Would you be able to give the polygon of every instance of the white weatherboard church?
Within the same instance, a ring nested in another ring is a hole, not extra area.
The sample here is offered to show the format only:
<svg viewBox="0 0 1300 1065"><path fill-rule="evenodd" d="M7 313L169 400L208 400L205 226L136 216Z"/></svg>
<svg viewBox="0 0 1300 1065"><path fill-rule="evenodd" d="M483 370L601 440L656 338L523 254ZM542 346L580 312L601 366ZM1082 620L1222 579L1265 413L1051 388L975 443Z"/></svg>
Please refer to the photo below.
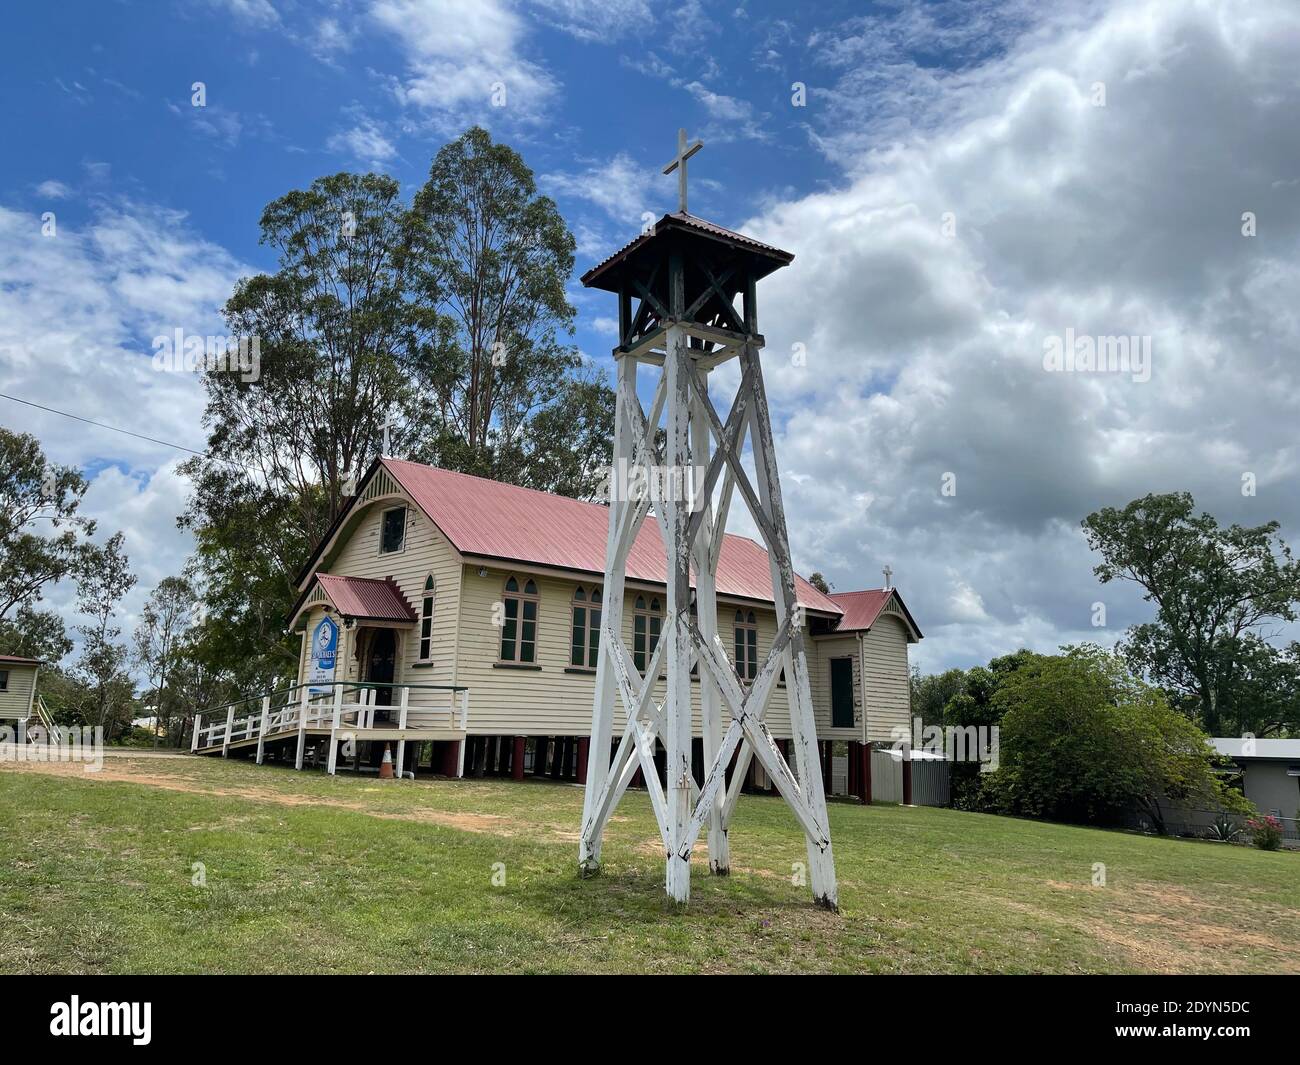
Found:
<svg viewBox="0 0 1300 1065"><path fill-rule="evenodd" d="M688 893L689 817L710 817L710 866L725 873L725 815L712 799L740 787L778 788L806 825L818 902L834 907L836 894L822 790L831 791L834 743L848 744L847 791L871 799L871 746L910 731L909 645L922 636L888 576L884 588L826 595L793 572L759 353L756 284L794 255L698 218L686 210L686 162L703 144L688 146L684 129L667 172L679 172L679 208L585 274L582 283L618 296L618 412L612 434L616 462L638 470L705 470L698 508L672 496L654 504L615 493L607 507L387 457L377 458L301 572L290 624L303 640L295 682L253 706L232 704L195 723L193 750L306 760L324 755L331 773L345 745L354 763L388 770L388 751L397 744L396 774L423 769L449 774L548 775L589 784L581 850L584 870L598 864L600 831L627 783L648 783L667 846L669 894L683 901ZM734 358L741 368L740 384L725 424L708 397L708 374ZM732 491L751 512L764 542L723 532ZM635 393L639 366L663 370L648 416ZM739 458L748 433L759 472L756 488ZM666 456L655 438L662 416L666 421ZM611 745L611 761L590 744ZM719 713L725 696L731 724Z"/></svg>
<svg viewBox="0 0 1300 1065"><path fill-rule="evenodd" d="M414 729L444 724L450 687L467 689L469 710L464 735L438 739L415 756L435 771L545 773L571 780L584 777L599 633L608 511L604 506L385 457L372 465L355 495L302 571L292 624L303 635L298 682L365 681L398 687L376 689L376 727L395 726L398 698L407 693L407 740L420 740ZM824 594L801 579L798 586L811 640L810 670L819 739L854 743L889 742L893 726L909 727L908 645L922 637L895 588ZM751 679L776 630L767 553L747 537L727 536L718 568L719 620L728 620L732 660L741 679ZM656 523L645 523L631 553L624 609L624 638L641 668L655 650L665 610L664 552ZM766 720L775 737L790 738L785 689L777 688Z"/></svg>

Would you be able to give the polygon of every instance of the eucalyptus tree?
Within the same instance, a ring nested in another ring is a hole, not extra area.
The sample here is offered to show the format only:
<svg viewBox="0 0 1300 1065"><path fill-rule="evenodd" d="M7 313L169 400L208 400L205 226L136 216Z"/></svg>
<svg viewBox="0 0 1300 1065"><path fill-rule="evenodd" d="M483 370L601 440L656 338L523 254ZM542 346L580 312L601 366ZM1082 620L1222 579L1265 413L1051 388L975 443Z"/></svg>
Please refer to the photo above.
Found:
<svg viewBox="0 0 1300 1065"><path fill-rule="evenodd" d="M86 701L83 713L87 723L104 728L105 739L111 739L130 719L133 702L133 687L128 670L128 648L120 641L121 629L117 622L121 601L137 582L123 548L124 534L118 531L100 547L95 547L89 553L77 576L78 610L87 619L77 627L82 644L76 672L85 689Z"/></svg>
<svg viewBox="0 0 1300 1065"><path fill-rule="evenodd" d="M439 151L411 207L402 202L397 181L381 175L337 173L271 202L261 217L261 241L277 253L276 270L241 280L224 310L231 333L257 352L256 365L210 369L205 374L208 456L185 467L195 486L181 524L195 533L197 551L190 575L201 587L209 611L192 644L210 676L227 675L242 687L265 683L292 666L297 647L285 632L295 574L333 522L389 434L394 454L575 497L592 495L609 460L614 393L569 341L575 313L566 296L576 245L554 202L537 193L532 173L517 152L475 127Z"/></svg>
<svg viewBox="0 0 1300 1065"><path fill-rule="evenodd" d="M1275 520L1252 528L1234 524L1224 529L1209 513L1197 513L1190 493L1150 494L1121 508L1106 507L1086 517L1082 524L1090 546L1103 557L1093 571L1101 581L1124 580L1135 582L1157 609L1154 620L1131 627L1121 646L1131 668L1158 684L1211 735L1223 735L1225 728L1262 733L1300 724L1296 647L1283 651L1269 642L1285 623L1294 621L1300 596L1300 569Z"/></svg>

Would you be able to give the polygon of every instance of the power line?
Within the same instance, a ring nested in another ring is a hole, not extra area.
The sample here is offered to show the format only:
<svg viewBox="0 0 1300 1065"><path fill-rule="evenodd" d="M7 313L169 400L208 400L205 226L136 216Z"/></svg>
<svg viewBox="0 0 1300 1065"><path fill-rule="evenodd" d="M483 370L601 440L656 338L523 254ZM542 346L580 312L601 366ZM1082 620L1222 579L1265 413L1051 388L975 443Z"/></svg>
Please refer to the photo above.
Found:
<svg viewBox="0 0 1300 1065"><path fill-rule="evenodd" d="M90 425L132 437L144 441L175 449L200 457L248 469L241 464L178 444L125 429L4 393L0 393L1 398Z"/></svg>

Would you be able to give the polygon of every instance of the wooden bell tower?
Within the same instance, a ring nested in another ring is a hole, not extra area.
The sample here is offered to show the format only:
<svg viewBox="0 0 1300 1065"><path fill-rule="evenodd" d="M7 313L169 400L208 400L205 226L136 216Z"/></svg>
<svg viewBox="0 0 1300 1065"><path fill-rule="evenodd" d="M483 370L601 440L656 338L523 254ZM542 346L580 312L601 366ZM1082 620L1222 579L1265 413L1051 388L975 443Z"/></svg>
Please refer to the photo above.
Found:
<svg viewBox="0 0 1300 1065"><path fill-rule="evenodd" d="M807 875L816 903L835 909L837 890L805 652L804 615L799 607L762 368L755 292L759 280L792 261L793 255L686 213L685 161L703 145L688 146L682 130L677 156L665 171L679 171L679 208L581 277L584 285L615 293L618 299L617 406L614 445L615 469L653 470L662 490L653 505L648 493L612 492L607 543L604 603L580 850L581 868L588 875L599 868L603 829L639 767L649 793L665 847L667 894L682 903L689 898L691 851L701 832L707 831L710 871L724 876L729 870L728 826L752 758L757 759L793 811L807 836ZM751 683L740 680L717 629L716 575L729 509L737 493L753 517L768 551L778 629L770 649ZM624 591L628 554L646 517L658 524L666 556L667 609L661 637L642 674L622 638ZM794 765L789 766L763 721L770 696L783 671L787 679ZM740 383L728 415L722 419L709 396L709 373L732 358L739 361ZM692 773L692 666L698 665L706 778L700 787ZM637 396L637 370L642 364L661 368L648 414ZM626 721L612 764L608 760L619 703ZM656 739L667 751L666 788L662 786L654 759ZM757 475L752 482L740 460L748 436ZM655 700L655 681L666 674L666 699ZM657 441L661 426L667 436L663 448ZM735 756L731 785L725 779Z"/></svg>

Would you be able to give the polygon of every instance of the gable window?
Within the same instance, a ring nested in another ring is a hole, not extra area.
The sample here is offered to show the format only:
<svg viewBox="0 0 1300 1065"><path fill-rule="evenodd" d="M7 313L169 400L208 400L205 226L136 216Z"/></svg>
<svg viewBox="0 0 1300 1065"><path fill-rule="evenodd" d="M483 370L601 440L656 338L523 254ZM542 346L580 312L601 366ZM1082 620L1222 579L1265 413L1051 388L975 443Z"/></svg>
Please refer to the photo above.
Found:
<svg viewBox="0 0 1300 1065"><path fill-rule="evenodd" d="M7 670L0 670L0 691L8 691L9 671Z"/></svg>
<svg viewBox="0 0 1300 1065"><path fill-rule="evenodd" d="M435 583L433 578L430 574L425 581L421 609L420 622L419 661L426 662L431 659L431 644L432 626L435 603Z"/></svg>
<svg viewBox="0 0 1300 1065"><path fill-rule="evenodd" d="M385 510L381 517L381 530L380 553L385 554L403 551L406 526L406 507L396 507Z"/></svg>
<svg viewBox="0 0 1300 1065"><path fill-rule="evenodd" d="M638 595L634 603L633 648L633 656L635 668L644 675L649 660L653 655L658 644L662 628L662 609L659 597L653 597L648 600L643 596Z"/></svg>
<svg viewBox="0 0 1300 1065"><path fill-rule="evenodd" d="M601 619L601 589L597 587L591 589L589 593L582 585L575 590L572 605L571 652L570 665L574 667L595 668L598 660L599 634Z"/></svg>
<svg viewBox="0 0 1300 1065"><path fill-rule="evenodd" d="M735 616L734 631L735 665L738 674L742 680L752 681L757 675L757 628L755 612L737 610Z"/></svg>
<svg viewBox="0 0 1300 1065"><path fill-rule="evenodd" d="M536 659L537 626L539 599L537 585L533 579L521 583L515 576L510 576L505 583L503 600L504 616L501 638L500 660L504 662L534 663Z"/></svg>

